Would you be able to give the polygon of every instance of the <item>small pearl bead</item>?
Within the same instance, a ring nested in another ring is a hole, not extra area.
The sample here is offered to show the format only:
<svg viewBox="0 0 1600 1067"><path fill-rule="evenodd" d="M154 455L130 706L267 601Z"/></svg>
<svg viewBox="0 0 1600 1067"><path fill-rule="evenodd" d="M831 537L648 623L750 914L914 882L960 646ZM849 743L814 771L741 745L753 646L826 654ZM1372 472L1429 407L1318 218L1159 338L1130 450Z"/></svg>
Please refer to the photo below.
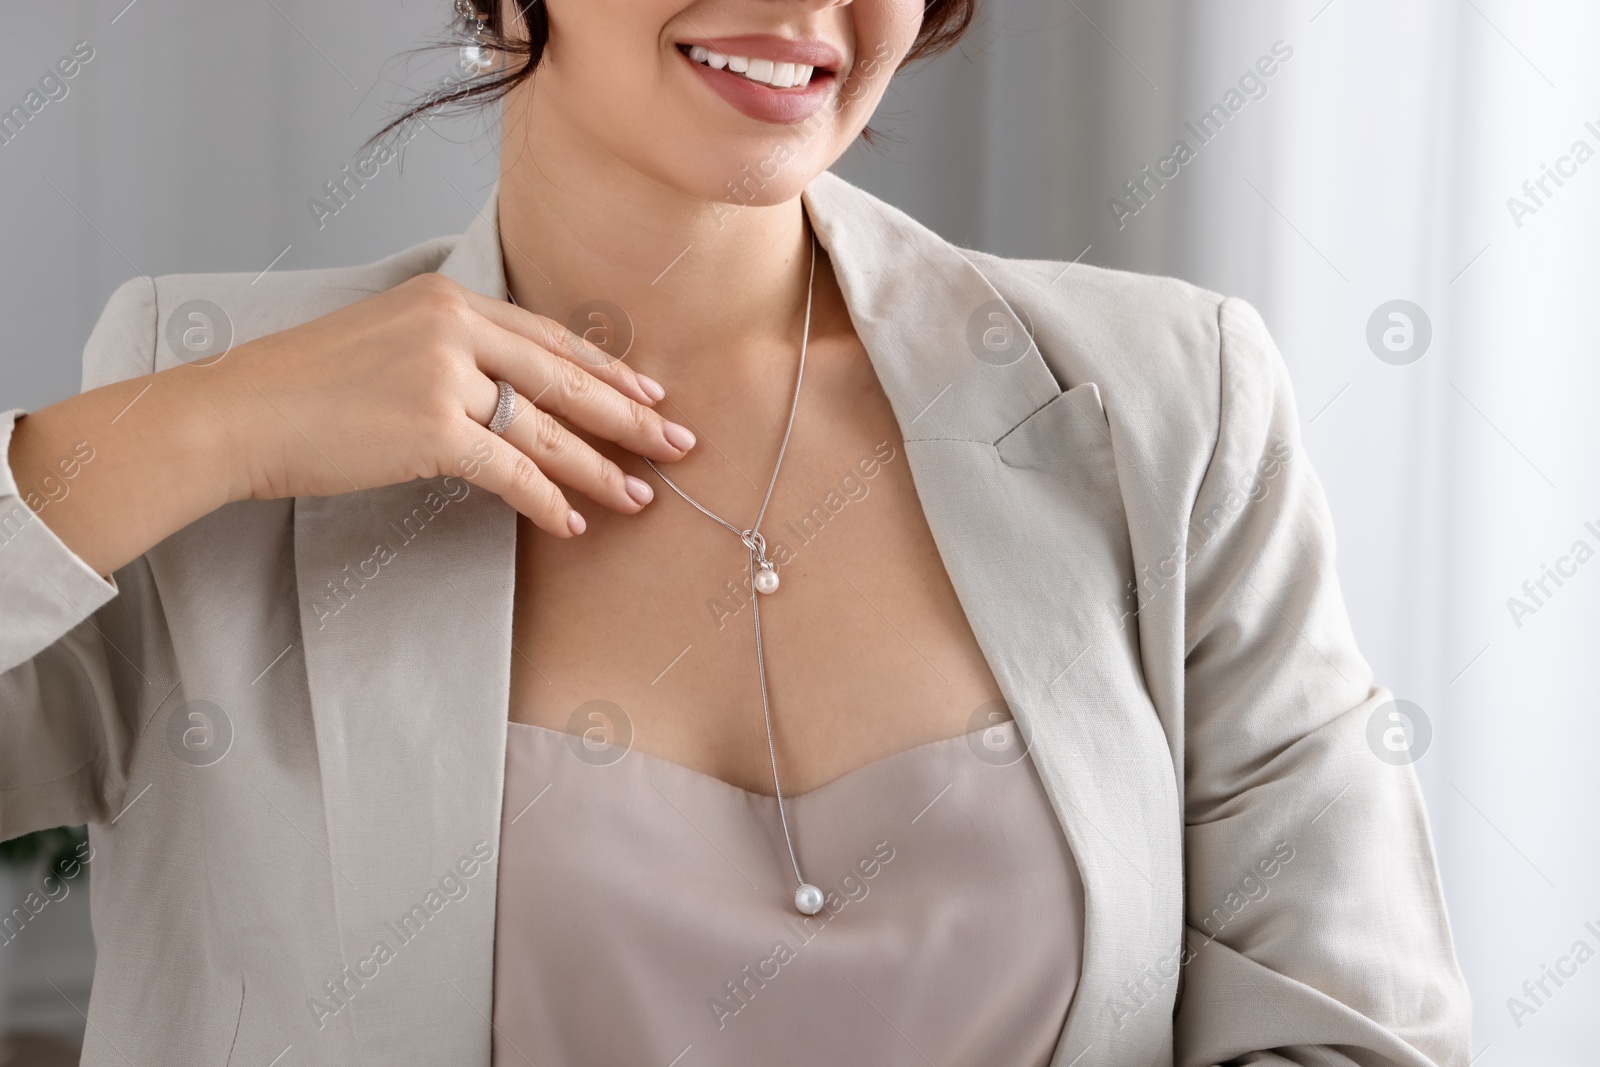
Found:
<svg viewBox="0 0 1600 1067"><path fill-rule="evenodd" d="M795 896L795 906L803 915L814 915L822 909L824 901L824 895L820 889L810 884L802 884L797 890Z"/></svg>
<svg viewBox="0 0 1600 1067"><path fill-rule="evenodd" d="M754 584L757 591L764 594L771 594L779 588L779 577L774 569L767 567L758 570L754 579Z"/></svg>
<svg viewBox="0 0 1600 1067"><path fill-rule="evenodd" d="M480 72L486 72L495 66L496 60L491 50L478 45L469 45L462 48L462 57L465 65Z"/></svg>

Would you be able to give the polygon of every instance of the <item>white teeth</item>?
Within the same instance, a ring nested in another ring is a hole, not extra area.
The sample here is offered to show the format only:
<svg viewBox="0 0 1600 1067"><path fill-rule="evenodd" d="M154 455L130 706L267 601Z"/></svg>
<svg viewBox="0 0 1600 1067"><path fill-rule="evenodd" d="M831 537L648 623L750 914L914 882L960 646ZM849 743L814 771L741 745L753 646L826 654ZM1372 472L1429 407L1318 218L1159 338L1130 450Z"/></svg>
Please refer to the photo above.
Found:
<svg viewBox="0 0 1600 1067"><path fill-rule="evenodd" d="M815 68L811 65L726 55L710 50L704 46L696 45L688 48L687 53L692 60L719 70L723 69L743 75L750 80L781 89L806 86L812 78Z"/></svg>

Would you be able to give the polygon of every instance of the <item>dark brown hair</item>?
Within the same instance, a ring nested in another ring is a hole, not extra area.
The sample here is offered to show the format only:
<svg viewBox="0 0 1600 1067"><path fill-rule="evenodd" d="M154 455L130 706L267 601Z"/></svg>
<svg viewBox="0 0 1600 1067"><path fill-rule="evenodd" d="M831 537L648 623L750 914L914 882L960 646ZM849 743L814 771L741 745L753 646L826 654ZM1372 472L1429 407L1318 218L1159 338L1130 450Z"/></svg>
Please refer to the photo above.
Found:
<svg viewBox="0 0 1600 1067"><path fill-rule="evenodd" d="M484 24L483 44L508 58L502 69L463 81L458 80L427 93L369 139L369 147L390 132L420 116L442 109L466 110L493 103L533 75L542 58L549 34L548 14L544 0L511 0L518 11L516 18L527 27L526 39L511 34L501 16L501 5L495 0L489 0L487 11L480 11ZM936 55L954 47L974 21L978 0L925 0L922 25L901 67ZM870 129L862 135L870 142Z"/></svg>

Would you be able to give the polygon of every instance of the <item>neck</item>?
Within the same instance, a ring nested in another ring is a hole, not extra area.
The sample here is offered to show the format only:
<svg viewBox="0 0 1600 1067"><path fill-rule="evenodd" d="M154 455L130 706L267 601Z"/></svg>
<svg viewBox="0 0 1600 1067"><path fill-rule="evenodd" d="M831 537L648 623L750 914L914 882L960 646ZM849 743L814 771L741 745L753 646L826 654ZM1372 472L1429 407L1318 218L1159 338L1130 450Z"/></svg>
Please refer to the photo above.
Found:
<svg viewBox="0 0 1600 1067"><path fill-rule="evenodd" d="M583 332L570 318L581 305L601 299L624 310L635 337L626 359L635 369L662 378L758 374L763 368L740 365L782 338L791 344L804 319L811 236L799 198L771 206L716 205L663 186L561 128L559 117L534 108L507 108L507 129L516 131L503 146L498 217L508 286L518 305Z"/></svg>

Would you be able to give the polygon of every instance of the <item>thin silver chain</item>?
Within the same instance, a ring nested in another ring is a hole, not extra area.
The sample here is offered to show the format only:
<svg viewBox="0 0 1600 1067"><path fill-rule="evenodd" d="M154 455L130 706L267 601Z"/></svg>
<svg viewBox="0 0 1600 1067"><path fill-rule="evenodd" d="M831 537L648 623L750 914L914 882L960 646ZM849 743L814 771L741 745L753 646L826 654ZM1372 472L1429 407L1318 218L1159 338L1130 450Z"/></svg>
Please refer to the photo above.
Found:
<svg viewBox="0 0 1600 1067"><path fill-rule="evenodd" d="M750 592L763 711L776 798L783 832L797 881L801 886L806 884L799 865L786 814L777 761L764 663L759 608L760 593L755 588L757 561L765 562L765 542L758 529L771 498L791 434L798 405L808 345L814 283L816 242L813 236L811 243L811 259L803 336L793 398L785 431L767 490L756 518L749 529L742 530L702 505L675 484L647 457L642 457L664 482L694 507L738 536L749 552Z"/></svg>

